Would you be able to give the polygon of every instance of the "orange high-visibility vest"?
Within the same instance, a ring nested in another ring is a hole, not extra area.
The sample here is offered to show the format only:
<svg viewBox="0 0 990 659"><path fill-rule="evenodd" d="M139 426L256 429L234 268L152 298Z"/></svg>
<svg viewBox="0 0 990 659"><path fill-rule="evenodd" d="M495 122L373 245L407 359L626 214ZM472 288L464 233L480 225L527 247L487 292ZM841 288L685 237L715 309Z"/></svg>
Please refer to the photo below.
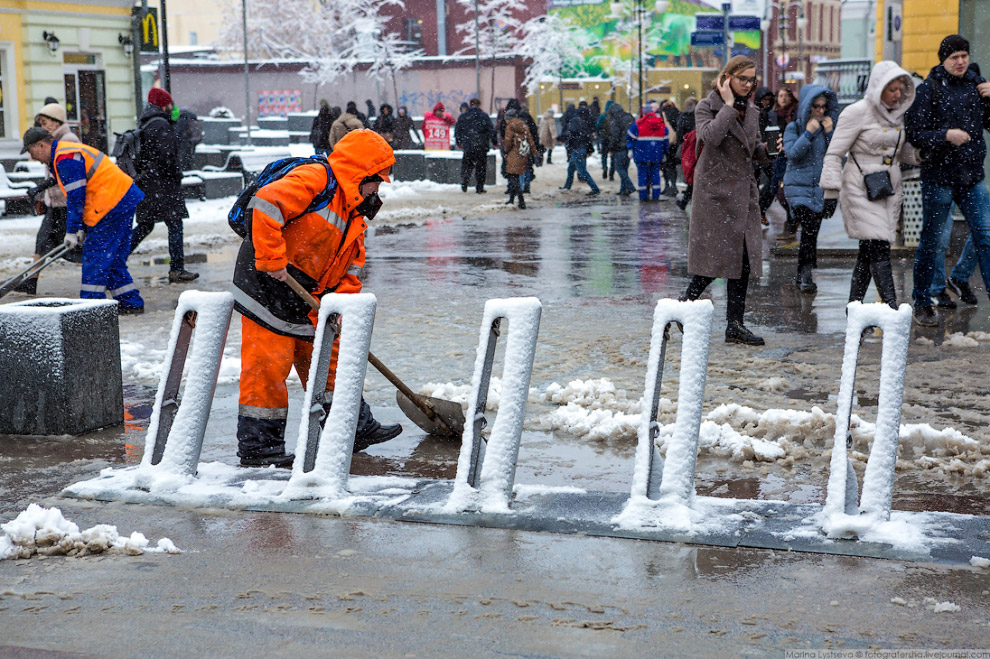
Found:
<svg viewBox="0 0 990 659"><path fill-rule="evenodd" d="M101 151L80 143L59 141L55 151L54 162L64 155L81 154L86 170L86 195L83 216L83 223L88 226L94 226L121 201L133 183L133 179L120 169ZM57 167L53 167L58 184L63 193L67 195L71 190L66 189L58 174Z"/></svg>

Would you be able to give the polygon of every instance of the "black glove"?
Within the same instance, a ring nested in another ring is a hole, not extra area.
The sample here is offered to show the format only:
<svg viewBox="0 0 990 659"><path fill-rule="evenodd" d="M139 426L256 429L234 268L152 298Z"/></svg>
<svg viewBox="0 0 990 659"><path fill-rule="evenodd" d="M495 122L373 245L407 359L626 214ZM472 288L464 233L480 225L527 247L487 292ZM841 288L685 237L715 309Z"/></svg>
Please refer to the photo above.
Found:
<svg viewBox="0 0 990 659"><path fill-rule="evenodd" d="M28 190L27 195L33 203L37 202L40 195L50 188L55 186L57 183L55 178L49 178L40 184Z"/></svg>

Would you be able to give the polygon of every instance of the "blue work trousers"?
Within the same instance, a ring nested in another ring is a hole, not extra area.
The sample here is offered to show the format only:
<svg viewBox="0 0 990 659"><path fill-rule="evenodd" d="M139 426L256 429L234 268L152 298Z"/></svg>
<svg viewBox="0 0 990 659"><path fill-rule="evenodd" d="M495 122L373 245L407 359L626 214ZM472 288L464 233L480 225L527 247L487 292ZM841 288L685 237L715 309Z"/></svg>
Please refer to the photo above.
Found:
<svg viewBox="0 0 990 659"><path fill-rule="evenodd" d="M660 184L661 162L645 162L637 161L636 164L638 172L639 190L639 200L647 200L650 195L650 190L652 187L652 199L656 200L660 199L662 189Z"/></svg>
<svg viewBox="0 0 990 659"><path fill-rule="evenodd" d="M107 291L123 307L138 308L144 306L144 302L127 269L126 261L130 253L132 230L135 208L124 209L114 208L97 224L88 228L82 250L82 280L80 299L105 299Z"/></svg>

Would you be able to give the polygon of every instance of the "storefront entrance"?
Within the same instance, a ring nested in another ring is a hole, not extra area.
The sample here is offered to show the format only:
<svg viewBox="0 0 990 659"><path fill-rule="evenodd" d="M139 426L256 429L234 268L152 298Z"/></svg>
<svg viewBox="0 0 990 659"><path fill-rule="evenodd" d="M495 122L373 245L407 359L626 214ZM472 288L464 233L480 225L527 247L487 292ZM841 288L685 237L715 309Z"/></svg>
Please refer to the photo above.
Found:
<svg viewBox="0 0 990 659"><path fill-rule="evenodd" d="M65 71L64 84L68 121L83 143L106 152L108 148L108 135L106 97L106 73L101 69L98 55L73 54L67 52L64 56Z"/></svg>

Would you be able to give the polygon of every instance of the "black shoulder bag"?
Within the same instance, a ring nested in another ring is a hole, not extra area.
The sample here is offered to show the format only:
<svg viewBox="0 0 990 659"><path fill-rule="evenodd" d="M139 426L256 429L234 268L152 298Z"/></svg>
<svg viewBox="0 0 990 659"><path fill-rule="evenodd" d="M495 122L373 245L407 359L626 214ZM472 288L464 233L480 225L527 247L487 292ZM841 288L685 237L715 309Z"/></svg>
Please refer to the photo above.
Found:
<svg viewBox="0 0 990 659"><path fill-rule="evenodd" d="M863 176L868 199L871 201L878 201L893 196L895 192L891 180L889 169L886 169L868 174L864 174L854 154L850 151L850 156ZM888 167L892 165L896 158L902 132L898 130L898 137L894 152L892 156L884 157L883 164Z"/></svg>

